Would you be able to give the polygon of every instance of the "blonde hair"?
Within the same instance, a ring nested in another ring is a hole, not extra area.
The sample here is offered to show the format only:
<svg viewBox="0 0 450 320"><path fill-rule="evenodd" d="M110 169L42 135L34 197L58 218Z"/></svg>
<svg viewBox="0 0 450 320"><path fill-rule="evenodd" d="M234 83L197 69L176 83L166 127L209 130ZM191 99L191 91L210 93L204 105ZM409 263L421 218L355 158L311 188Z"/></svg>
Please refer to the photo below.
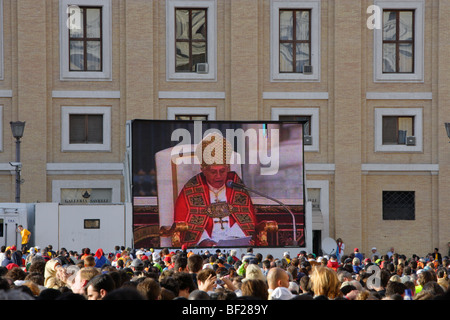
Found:
<svg viewBox="0 0 450 320"><path fill-rule="evenodd" d="M81 279L90 281L88 280L92 279L95 276L99 274L100 274L100 272L97 268L93 267L85 267L79 270Z"/></svg>
<svg viewBox="0 0 450 320"><path fill-rule="evenodd" d="M243 281L255 279L261 280L265 282L266 280L266 278L263 273L261 269L258 265L254 264L250 264L246 269L245 273L245 277L243 280Z"/></svg>
<svg viewBox="0 0 450 320"><path fill-rule="evenodd" d="M312 288L313 291L316 296L320 295L325 296L330 299L334 299L342 295L340 289L341 284L339 280L335 271L327 267L320 266L316 266L311 276Z"/></svg>
<svg viewBox="0 0 450 320"><path fill-rule="evenodd" d="M95 258L91 255L88 256L87 255L83 261L84 261L84 267L95 267Z"/></svg>

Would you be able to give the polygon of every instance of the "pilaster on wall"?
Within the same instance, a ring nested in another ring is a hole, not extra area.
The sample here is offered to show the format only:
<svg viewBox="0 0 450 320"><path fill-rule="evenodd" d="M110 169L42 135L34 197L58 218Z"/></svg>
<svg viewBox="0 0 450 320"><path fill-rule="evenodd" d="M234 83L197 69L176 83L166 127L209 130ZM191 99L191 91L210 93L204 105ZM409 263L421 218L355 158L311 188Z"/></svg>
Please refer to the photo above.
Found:
<svg viewBox="0 0 450 320"><path fill-rule="evenodd" d="M258 14L260 1L251 0L233 0L231 3L231 43L230 76L231 82L230 86L231 90L230 94L231 106L231 120L258 120L258 100L260 96L259 88L258 69L259 45L258 41L261 30L259 30L259 18Z"/></svg>
<svg viewBox="0 0 450 320"><path fill-rule="evenodd" d="M450 47L450 21L448 17L450 13L450 3L447 1L439 1L439 25L438 54L439 58L438 65L439 65L438 72L438 133L437 137L438 141L438 156L439 166L438 189L438 229L439 239L435 246L441 248L442 256L447 255L448 248L447 244L450 240L447 230L450 230L450 216L449 212L450 204L450 185L448 177L450 177L450 143L445 130L444 123L450 121L450 109L448 105L450 98L450 57L448 54Z"/></svg>
<svg viewBox="0 0 450 320"><path fill-rule="evenodd" d="M343 239L348 248L360 247L362 242L361 231L361 188L362 184L361 179L361 123L361 70L362 66L361 57L361 24L361 0L335 0L334 48L335 62L334 69L334 111L335 117L334 121L335 169L335 236Z"/></svg>
<svg viewBox="0 0 450 320"><path fill-rule="evenodd" d="M26 181L21 187L23 191L21 201L25 202L46 201L46 175L47 151L47 107L48 103L47 82L47 45L46 28L47 16L45 0L23 0L10 3L17 6L16 15L17 23L16 41L17 51L17 86L13 91L17 92L17 102L13 105L17 110L12 113L17 115L17 119L11 121L25 121L26 125L21 145L21 159L23 164L22 171L22 178Z"/></svg>
<svg viewBox="0 0 450 320"><path fill-rule="evenodd" d="M158 74L159 69L157 64L154 63L154 58L158 54L151 54L154 48L159 47L154 44L155 38L154 28L155 28L153 16L155 16L153 1L132 0L128 0L124 2L125 10L126 28L125 32L126 46L125 52L126 84L126 103L127 121L135 118L150 119L155 118L157 112L152 106L155 98L154 91L154 78L153 73ZM161 58L158 62L165 61Z"/></svg>

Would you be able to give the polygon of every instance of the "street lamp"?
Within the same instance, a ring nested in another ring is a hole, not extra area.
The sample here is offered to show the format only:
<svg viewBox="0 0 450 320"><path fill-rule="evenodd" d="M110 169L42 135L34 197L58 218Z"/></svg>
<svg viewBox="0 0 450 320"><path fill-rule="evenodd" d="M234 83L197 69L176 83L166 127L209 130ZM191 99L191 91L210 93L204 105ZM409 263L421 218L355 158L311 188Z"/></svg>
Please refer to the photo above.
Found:
<svg viewBox="0 0 450 320"><path fill-rule="evenodd" d="M449 143L450 141L450 123L445 123L445 126L447 134L449 138Z"/></svg>
<svg viewBox="0 0 450 320"><path fill-rule="evenodd" d="M16 175L16 193L15 200L16 202L20 202L20 184L22 183L21 178L21 171L22 165L20 161L20 143L21 143L20 139L22 138L25 126L25 122L17 121L13 122L10 122L11 129L13 137L16 139L16 157L15 162L10 162L10 165L15 167Z"/></svg>

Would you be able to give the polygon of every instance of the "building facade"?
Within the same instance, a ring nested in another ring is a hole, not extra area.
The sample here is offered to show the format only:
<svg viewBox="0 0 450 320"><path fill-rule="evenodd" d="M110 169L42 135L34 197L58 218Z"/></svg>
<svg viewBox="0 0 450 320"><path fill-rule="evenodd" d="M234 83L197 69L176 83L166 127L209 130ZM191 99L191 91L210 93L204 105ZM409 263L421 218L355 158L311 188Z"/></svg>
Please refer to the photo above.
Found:
<svg viewBox="0 0 450 320"><path fill-rule="evenodd" d="M178 119L197 117L212 120L274 120L298 118L308 121L310 142L305 147L306 186L313 205L313 227L316 244L326 237L343 239L349 254L356 247L366 253L375 245L382 254L393 246L400 253L424 255L437 247L446 254L450 237L450 143L443 124L450 121L450 58L448 54L450 43L450 2L441 0L137 0L1 0L0 113L0 202L15 202L15 169L8 163L14 161L16 144L9 126L9 121L26 121L21 146L21 202L61 202L86 188L96 191L99 201L128 202L124 168L127 144L126 122L133 119Z"/></svg>

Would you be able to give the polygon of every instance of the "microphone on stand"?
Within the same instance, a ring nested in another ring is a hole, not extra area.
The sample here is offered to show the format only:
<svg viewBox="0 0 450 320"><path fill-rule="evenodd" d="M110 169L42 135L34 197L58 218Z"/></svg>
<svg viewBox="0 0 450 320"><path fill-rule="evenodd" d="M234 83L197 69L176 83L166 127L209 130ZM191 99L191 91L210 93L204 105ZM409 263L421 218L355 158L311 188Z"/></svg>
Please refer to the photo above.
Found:
<svg viewBox="0 0 450 320"><path fill-rule="evenodd" d="M293 224L293 244L291 244L295 246L297 245L296 236L296 230L295 217L293 213L285 204L278 200L274 198L260 192L252 189L242 184L231 181L233 180L229 180L226 182L226 186L230 188L237 189L242 189L259 195L275 202L279 204L289 212L292 218Z"/></svg>

